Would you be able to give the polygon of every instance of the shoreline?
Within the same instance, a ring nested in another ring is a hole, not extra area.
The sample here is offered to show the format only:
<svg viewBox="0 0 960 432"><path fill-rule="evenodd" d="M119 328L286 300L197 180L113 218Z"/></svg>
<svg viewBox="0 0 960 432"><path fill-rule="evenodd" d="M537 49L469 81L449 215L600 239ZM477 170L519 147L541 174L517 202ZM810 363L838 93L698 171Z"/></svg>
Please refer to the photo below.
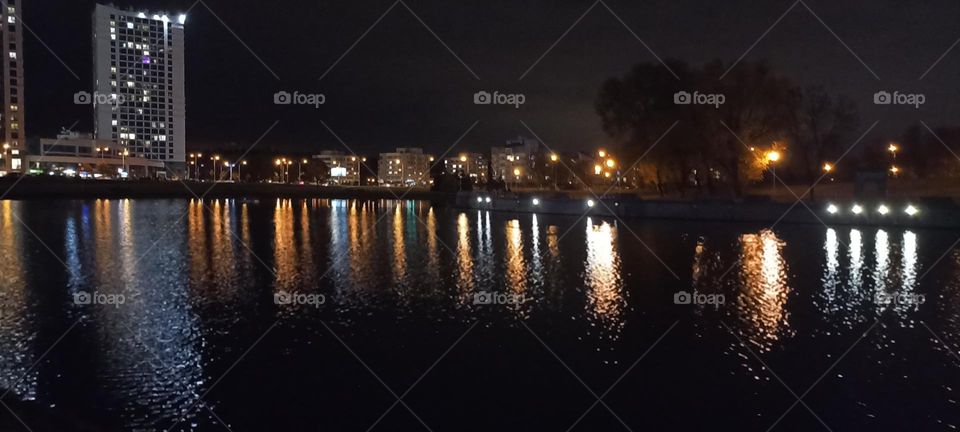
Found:
<svg viewBox="0 0 960 432"><path fill-rule="evenodd" d="M5 191L4 200L73 199L195 199L199 196L212 199L235 198L270 199L333 199L392 200L399 199L421 200L462 209L564 215L578 217L591 215L629 220L675 220L744 223L769 223L907 227L914 228L960 229L960 207L950 199L928 198L913 200L898 198L887 200L844 200L792 203L760 199L733 199L693 200L644 199L634 195L616 195L597 200L579 190L568 193L549 191L497 192L480 191L455 193L435 192L424 189L388 188L373 186L324 186L257 183L213 183L207 182L82 180L81 179L41 178L0 179L0 191ZM906 214L906 207L917 208L918 214ZM854 213L851 208L856 205L862 207L861 213ZM826 210L829 204L835 204L835 214ZM880 205L886 207L886 213L879 212Z"/></svg>

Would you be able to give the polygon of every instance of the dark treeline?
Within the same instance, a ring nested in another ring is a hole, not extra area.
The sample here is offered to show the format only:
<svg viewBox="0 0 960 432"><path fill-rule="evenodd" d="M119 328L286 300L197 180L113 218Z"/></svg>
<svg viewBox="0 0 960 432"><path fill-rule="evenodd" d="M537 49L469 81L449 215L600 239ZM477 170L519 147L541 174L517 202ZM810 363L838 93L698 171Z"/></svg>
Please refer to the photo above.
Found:
<svg viewBox="0 0 960 432"><path fill-rule="evenodd" d="M595 106L605 131L620 145L619 152L628 164L636 163L632 182L656 188L662 193L733 194L740 197L750 183L770 178L773 166L777 177L788 182L813 185L825 175L824 165L840 161L845 178L850 179L857 170L882 170L890 167L885 145L870 144L846 153L870 126L860 123L854 101L844 96L831 93L821 86L801 87L764 62L744 61L728 72L729 64L716 60L697 68L678 61L638 64L623 76L607 80L601 87ZM956 142L960 130L937 130L935 134L918 125L899 138L911 150L898 156L897 163L911 167L910 172L931 175L957 175L958 161L941 141Z"/></svg>

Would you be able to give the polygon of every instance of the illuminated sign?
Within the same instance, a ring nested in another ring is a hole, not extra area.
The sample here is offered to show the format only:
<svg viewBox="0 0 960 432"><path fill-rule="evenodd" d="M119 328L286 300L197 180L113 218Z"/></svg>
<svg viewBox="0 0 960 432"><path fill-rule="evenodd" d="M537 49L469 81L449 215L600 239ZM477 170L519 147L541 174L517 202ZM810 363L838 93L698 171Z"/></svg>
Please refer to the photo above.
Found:
<svg viewBox="0 0 960 432"><path fill-rule="evenodd" d="M334 167L336 168L331 168L331 177L346 177L347 175L347 169L344 167Z"/></svg>

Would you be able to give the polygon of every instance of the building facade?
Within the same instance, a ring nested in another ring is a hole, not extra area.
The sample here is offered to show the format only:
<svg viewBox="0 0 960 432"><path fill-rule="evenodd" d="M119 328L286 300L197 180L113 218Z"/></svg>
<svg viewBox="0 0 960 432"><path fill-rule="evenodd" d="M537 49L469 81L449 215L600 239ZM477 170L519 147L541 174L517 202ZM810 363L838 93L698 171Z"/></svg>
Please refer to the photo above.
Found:
<svg viewBox="0 0 960 432"><path fill-rule="evenodd" d="M0 33L2 40L2 56L4 63L2 70L2 91L3 105L0 123L3 157L0 163L0 174L23 172L26 167L24 160L26 153L26 136L24 118L24 87L22 25L20 21L22 0L8 0L2 3L4 8L0 13L3 27Z"/></svg>
<svg viewBox="0 0 960 432"><path fill-rule="evenodd" d="M113 140L96 140L92 134L62 131L55 139L44 138L40 140L39 153L25 156L25 166L29 166L30 173L45 175L77 176L87 178L152 178L165 170L165 164L160 161L132 156L129 152L114 146Z"/></svg>
<svg viewBox="0 0 960 432"><path fill-rule="evenodd" d="M430 172L434 157L425 153L419 148L399 148L394 152L380 154L378 164L378 180L381 185L388 186L429 186L431 179Z"/></svg>
<svg viewBox="0 0 960 432"><path fill-rule="evenodd" d="M533 179L538 168L536 161L540 156L540 142L534 139L522 137L518 137L507 141L505 145L491 148L491 171L494 180L503 181L509 184L514 183L527 183Z"/></svg>
<svg viewBox="0 0 960 432"><path fill-rule="evenodd" d="M184 75L184 24L187 17L125 10L99 4L95 8L93 16L94 70L94 93L88 97L94 105L96 139L113 141L115 145L138 157L162 161L173 176L182 176L185 170L185 98Z"/></svg>
<svg viewBox="0 0 960 432"><path fill-rule="evenodd" d="M363 165L366 161L365 157L338 151L322 151L320 154L311 156L315 161L324 163L328 169L329 181L331 184L344 185L359 185L362 179Z"/></svg>
<svg viewBox="0 0 960 432"><path fill-rule="evenodd" d="M458 156L445 158L443 162L445 171L450 174L462 174L467 177L471 178L474 184L483 184L487 183L488 177L488 160L482 153L463 153Z"/></svg>

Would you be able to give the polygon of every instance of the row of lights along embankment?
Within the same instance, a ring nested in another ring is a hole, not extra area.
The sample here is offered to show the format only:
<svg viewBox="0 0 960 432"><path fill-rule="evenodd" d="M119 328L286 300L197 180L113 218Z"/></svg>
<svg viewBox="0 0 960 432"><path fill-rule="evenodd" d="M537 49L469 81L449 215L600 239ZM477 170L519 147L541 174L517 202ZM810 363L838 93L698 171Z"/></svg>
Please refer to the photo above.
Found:
<svg viewBox="0 0 960 432"><path fill-rule="evenodd" d="M918 208L911 204L906 206L903 211L903 212L909 216L915 216L920 212ZM868 210L859 204L855 204L850 208L850 212L856 215L864 214ZM893 211L890 207L885 204L881 204L876 210L880 215L885 216L889 214ZM836 215L841 213L841 208L835 204L829 204L826 210L830 215Z"/></svg>

